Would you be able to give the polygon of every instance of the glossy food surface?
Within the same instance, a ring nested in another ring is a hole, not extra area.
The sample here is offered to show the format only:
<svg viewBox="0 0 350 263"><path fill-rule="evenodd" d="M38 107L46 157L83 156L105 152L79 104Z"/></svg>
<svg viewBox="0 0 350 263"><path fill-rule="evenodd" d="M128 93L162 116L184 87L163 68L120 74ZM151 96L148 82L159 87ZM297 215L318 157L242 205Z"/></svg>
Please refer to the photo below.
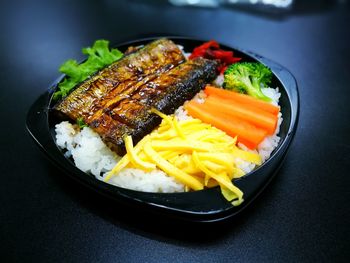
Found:
<svg viewBox="0 0 350 263"><path fill-rule="evenodd" d="M98 192L120 202L125 202L146 209L150 212L158 212L165 216L192 222L217 222L235 216L240 212L257 197L271 180L282 163L297 127L297 122L299 106L298 92L295 80L289 71L283 67L267 59L250 52L245 52L228 46L222 45L226 50L231 50L245 61L258 61L269 67L274 73L271 85L280 89L281 95L280 102L282 115L284 119L280 127L279 135L281 140L269 159L262 165L242 178L235 180L235 184L244 192L244 203L239 206L235 207L222 196L219 187L205 190L183 193L166 194L150 193L129 190L107 184L77 169L71 160L65 158L55 143L54 126L58 121L56 111L50 108L53 103L52 96L55 90L56 83L36 101L28 112L27 123L28 130L48 157L62 169L68 175ZM157 107L167 112L175 109L178 106L170 107L178 100L184 101L184 98L191 98L189 91L198 91L203 84L198 80L198 76L212 75L211 70L204 70L199 66L207 61L197 58L184 63L168 72L179 77L180 82L185 75L185 82L177 86L176 81L172 92L158 101ZM205 41L181 37L168 37L173 41L182 46L187 50L192 50ZM157 38L137 40L116 46L121 50L127 50L130 45L135 46L144 45ZM160 79L168 77L166 72ZM197 71L188 69L199 67ZM169 100L173 101L169 104Z"/></svg>
<svg viewBox="0 0 350 263"><path fill-rule="evenodd" d="M348 262L350 257L349 228L349 152L350 112L349 108L350 56L350 11L348 1L294 1L294 7L286 12L266 12L227 6L216 9L172 6L165 1L156 0L148 1L93 1L41 0L23 1L13 0L0 2L0 22L2 33L0 44L0 71L1 157L0 212L1 262L162 262L166 259L171 262ZM114 44L155 34L164 35L185 35L203 39L214 39L220 42L250 50L279 63L292 72L298 83L300 99L300 111L298 129L282 167L263 193L244 211L227 222L213 227L183 224L157 217L146 217L144 209L134 209L129 205L120 205L87 188L64 174L59 168L52 164L33 142L25 127L26 114L33 103L58 75L58 66L68 58L82 60L81 48L88 46L97 39L106 38Z"/></svg>

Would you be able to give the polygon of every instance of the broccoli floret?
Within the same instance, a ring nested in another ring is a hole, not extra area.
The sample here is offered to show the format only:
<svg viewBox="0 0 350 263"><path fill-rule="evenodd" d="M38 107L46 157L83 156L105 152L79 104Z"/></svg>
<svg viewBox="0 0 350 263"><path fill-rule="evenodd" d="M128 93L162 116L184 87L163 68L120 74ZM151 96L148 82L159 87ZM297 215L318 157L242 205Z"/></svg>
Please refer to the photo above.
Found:
<svg viewBox="0 0 350 263"><path fill-rule="evenodd" d="M241 62L239 63L235 63L229 66L224 73L224 82L223 86L225 89L237 91L241 93L245 93L253 97L266 101L271 101L271 99L263 94L260 87L268 87L268 84L271 82L272 74L271 70L267 67L260 63L246 62Z"/></svg>

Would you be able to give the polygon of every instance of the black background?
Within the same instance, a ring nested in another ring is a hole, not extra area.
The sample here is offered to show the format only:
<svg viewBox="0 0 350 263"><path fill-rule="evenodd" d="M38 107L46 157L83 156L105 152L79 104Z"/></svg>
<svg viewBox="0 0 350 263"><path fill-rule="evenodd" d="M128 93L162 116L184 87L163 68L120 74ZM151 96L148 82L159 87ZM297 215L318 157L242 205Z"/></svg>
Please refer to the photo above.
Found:
<svg viewBox="0 0 350 263"><path fill-rule="evenodd" d="M0 217L0 261L5 262L215 262L345 262L349 261L349 221L350 101L350 14L348 1L296 1L292 10L280 12L276 10L250 10L244 7L223 7L216 9L171 6L165 1L62 1L0 1L0 112L1 116ZM261 196L239 216L223 224L208 226L183 224L160 218L155 218L113 203L72 181L53 166L38 149L25 129L25 118L28 108L59 74L57 70L60 64L68 58L82 59L81 48L92 44L95 39L104 38L114 43L141 37L162 34L181 35L212 39L253 51L281 64L293 73L298 82L301 103L298 129L285 162L277 176Z"/></svg>

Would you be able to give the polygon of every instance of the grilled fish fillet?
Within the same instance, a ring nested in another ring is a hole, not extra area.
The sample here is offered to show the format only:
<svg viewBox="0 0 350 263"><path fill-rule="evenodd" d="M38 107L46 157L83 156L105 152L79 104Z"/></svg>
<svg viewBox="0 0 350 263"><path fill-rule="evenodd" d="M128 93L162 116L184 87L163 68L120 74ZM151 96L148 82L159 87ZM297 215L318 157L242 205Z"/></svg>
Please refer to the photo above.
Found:
<svg viewBox="0 0 350 263"><path fill-rule="evenodd" d="M53 110L65 117L74 120L81 117L86 119L96 111L117 103L121 100L130 96L134 90L163 73L185 61L185 59L179 47L170 40L166 39L161 39L152 42L139 50L124 57L120 60L101 70L85 81L80 84L69 95L54 106Z"/></svg>

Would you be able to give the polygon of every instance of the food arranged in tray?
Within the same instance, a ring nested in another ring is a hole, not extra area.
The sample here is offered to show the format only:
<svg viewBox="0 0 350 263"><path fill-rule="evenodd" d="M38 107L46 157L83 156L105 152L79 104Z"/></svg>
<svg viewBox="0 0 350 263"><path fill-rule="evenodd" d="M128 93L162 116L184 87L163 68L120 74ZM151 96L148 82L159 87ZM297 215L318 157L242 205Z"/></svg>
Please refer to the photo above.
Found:
<svg viewBox="0 0 350 263"><path fill-rule="evenodd" d="M279 127L282 121L282 116L278 102L280 95L278 87L270 87L272 72L268 67L258 62L247 62L236 56L233 51L225 50L215 41L204 42L192 50L187 50L172 40L162 38L140 46L129 46L124 55L119 49L110 49L106 40L99 40L90 48L82 49L88 56L87 60L80 64L72 60L65 62L60 69L66 76L59 84L53 96L52 112L61 121L55 125L55 137L57 145L65 152L66 157L73 159L76 166L84 172L92 174L99 180L121 187L140 191L165 193L195 191L219 186L222 194L226 200L234 205L240 205L244 199L244 192L235 185L234 180L252 171L266 161L279 143Z"/></svg>
<svg viewBox="0 0 350 263"><path fill-rule="evenodd" d="M256 199L276 174L287 153L297 127L299 104L297 84L291 73L284 67L259 55L213 41L201 40L185 37L172 37L163 38L156 37L136 40L110 47L107 40L98 40L90 47L82 49L87 56L85 61L68 60L58 69L63 73L33 104L27 114L26 125L31 136L48 158L68 176L91 189L131 209L135 208L171 218L197 222L216 222L235 216Z"/></svg>

